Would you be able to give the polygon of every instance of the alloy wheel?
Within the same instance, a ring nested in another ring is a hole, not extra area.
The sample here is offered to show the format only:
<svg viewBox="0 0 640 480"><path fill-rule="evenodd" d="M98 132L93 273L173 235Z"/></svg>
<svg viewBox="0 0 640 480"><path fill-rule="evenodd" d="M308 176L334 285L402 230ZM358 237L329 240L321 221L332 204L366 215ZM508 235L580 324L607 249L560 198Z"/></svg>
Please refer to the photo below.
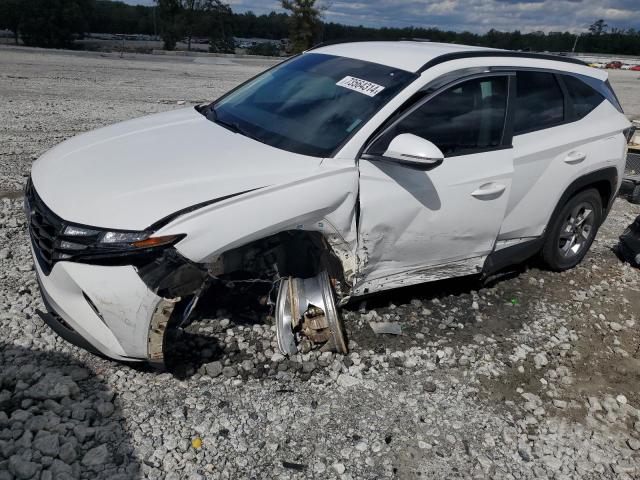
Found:
<svg viewBox="0 0 640 480"><path fill-rule="evenodd" d="M594 206L587 202L581 202L575 206L565 220L560 231L558 242L558 248L562 257L566 259L570 259L582 253L583 249L588 245L594 230L595 217L594 212Z"/></svg>

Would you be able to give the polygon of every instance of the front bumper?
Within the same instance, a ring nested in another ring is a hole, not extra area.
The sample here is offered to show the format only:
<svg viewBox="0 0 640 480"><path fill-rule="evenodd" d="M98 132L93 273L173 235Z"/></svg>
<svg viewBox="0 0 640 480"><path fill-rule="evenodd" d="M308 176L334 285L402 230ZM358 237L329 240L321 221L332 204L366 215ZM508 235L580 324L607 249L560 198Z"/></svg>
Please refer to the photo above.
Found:
<svg viewBox="0 0 640 480"><path fill-rule="evenodd" d="M44 302L50 312L42 315L45 322L64 339L80 347L119 361L145 361L157 359L150 350L151 339L157 326L157 311L171 314L166 307L167 300L153 293L140 277L133 266L103 266L61 261L54 264L48 275L44 274L37 260L34 262ZM156 321L153 326L154 313Z"/></svg>

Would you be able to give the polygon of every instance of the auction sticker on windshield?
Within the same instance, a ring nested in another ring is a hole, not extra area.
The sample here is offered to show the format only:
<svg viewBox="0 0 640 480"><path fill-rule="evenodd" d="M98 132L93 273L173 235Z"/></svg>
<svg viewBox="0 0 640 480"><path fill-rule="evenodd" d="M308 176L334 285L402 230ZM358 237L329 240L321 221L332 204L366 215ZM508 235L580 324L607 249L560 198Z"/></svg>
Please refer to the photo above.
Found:
<svg viewBox="0 0 640 480"><path fill-rule="evenodd" d="M336 85L364 94L368 96L373 97L382 91L386 87L365 80L350 76L343 77L343 79L336 83Z"/></svg>

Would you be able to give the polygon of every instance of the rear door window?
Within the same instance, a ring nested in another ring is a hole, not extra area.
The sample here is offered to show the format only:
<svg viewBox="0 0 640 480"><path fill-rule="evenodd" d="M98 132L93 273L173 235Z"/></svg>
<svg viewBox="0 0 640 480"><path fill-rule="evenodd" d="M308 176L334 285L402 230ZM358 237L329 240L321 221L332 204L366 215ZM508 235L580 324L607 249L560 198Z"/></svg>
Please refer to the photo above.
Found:
<svg viewBox="0 0 640 480"><path fill-rule="evenodd" d="M530 71L518 71L517 76L517 95L515 112L514 135L526 133L551 127L562 123L565 118L563 93L554 75L549 73Z"/></svg>
<svg viewBox="0 0 640 480"><path fill-rule="evenodd" d="M578 78L568 75L563 75L562 79L567 89L570 99L570 104L573 111L573 120L578 120L584 117L597 107L603 101L604 97L594 89Z"/></svg>

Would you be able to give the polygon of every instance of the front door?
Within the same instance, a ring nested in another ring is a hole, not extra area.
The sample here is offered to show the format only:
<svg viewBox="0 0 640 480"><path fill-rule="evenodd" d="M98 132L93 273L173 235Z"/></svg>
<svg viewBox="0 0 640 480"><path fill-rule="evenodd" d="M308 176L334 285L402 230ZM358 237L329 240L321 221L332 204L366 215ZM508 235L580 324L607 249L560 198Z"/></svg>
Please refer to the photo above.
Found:
<svg viewBox="0 0 640 480"><path fill-rule="evenodd" d="M360 160L360 207L358 251L359 272L355 295L417 283L479 272L487 255L492 251L505 214L513 170L513 158L509 135L505 135L510 75L495 74L462 80L415 107L393 124L367 148L365 158ZM390 141L401 133L410 133L432 141L445 155L443 163L430 170L422 170L382 158Z"/></svg>

